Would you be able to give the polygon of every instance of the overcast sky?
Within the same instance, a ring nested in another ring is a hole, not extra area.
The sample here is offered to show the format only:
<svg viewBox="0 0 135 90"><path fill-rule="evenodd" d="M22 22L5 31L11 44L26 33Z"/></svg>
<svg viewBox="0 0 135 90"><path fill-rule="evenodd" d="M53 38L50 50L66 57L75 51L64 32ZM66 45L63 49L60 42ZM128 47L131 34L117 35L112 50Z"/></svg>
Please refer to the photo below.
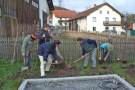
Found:
<svg viewBox="0 0 135 90"><path fill-rule="evenodd" d="M76 12L81 12L87 9L85 8L88 7L92 7L90 8L94 7L94 4L99 5L103 3L104 1L108 3L112 6L117 10L122 13L123 12L127 12L131 14L135 14L135 0L63 0L64 4L64 7L68 9L78 11ZM58 6L58 1L60 0L53 0L53 2L54 6Z"/></svg>

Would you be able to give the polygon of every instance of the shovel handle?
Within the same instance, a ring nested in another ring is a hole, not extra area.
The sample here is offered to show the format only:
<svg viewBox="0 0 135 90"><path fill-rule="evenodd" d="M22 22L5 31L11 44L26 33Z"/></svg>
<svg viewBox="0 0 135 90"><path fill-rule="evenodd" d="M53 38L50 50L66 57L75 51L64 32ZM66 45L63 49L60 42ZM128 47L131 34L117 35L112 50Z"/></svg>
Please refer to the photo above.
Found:
<svg viewBox="0 0 135 90"><path fill-rule="evenodd" d="M95 50L97 48L94 49L90 52L83 56L85 57L86 56ZM77 59L77 60L72 63L74 63L82 59L83 58L81 58Z"/></svg>

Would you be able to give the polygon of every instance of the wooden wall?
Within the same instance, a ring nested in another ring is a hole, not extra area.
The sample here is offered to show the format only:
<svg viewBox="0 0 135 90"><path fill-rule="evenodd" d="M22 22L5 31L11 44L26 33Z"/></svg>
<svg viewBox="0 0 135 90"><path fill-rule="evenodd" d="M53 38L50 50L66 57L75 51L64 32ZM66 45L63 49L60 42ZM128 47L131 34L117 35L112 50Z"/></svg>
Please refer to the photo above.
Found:
<svg viewBox="0 0 135 90"><path fill-rule="evenodd" d="M17 27L21 27L17 25L21 25L22 28L23 28L23 24L24 26L28 25L26 26L31 25L29 26L36 24L34 25L40 24L39 15L39 0L33 0L34 2L38 4L38 8L32 5L32 0L29 0L29 3L24 0L0 0L0 5L2 8L2 16L0 16L0 36L3 37L15 37L17 33L17 28ZM19 32L19 36L23 34L20 33L25 32L28 30L26 29L21 29L19 29L23 31L18 31Z"/></svg>

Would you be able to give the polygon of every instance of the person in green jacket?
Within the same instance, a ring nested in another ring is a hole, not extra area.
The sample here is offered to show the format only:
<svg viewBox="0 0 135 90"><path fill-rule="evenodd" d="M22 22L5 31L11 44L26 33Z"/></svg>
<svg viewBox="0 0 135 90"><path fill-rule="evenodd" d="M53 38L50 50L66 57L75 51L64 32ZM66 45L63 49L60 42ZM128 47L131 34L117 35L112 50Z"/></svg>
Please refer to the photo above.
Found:
<svg viewBox="0 0 135 90"><path fill-rule="evenodd" d="M109 64L112 59L112 54L113 48L112 44L108 43L105 43L101 45L101 49L103 52L103 60L101 60L101 53L100 51L99 63L101 64L108 59Z"/></svg>
<svg viewBox="0 0 135 90"><path fill-rule="evenodd" d="M23 56L25 59L25 66L29 66L28 67L29 70L31 68L30 64L31 60L30 53L31 52L34 45L34 41L36 38L36 34L31 34L33 35L28 35L24 40L21 51Z"/></svg>

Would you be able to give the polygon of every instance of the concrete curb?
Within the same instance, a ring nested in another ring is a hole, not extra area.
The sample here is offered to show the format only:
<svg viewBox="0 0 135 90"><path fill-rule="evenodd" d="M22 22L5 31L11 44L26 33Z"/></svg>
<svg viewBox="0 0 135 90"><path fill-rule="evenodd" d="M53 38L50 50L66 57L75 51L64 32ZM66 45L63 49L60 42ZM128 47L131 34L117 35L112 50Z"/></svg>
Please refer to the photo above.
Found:
<svg viewBox="0 0 135 90"><path fill-rule="evenodd" d="M127 88L127 90L135 90L135 88L131 85L116 74L110 74L108 75L102 75L88 76L84 76L72 77L68 77L56 78L52 78L38 79L25 79L20 86L18 90L25 90L27 85L27 83L35 83L37 84L42 83L53 82L57 82L66 81L64 80L69 81L86 80L91 80L95 79L95 80L99 79L103 80L104 79L114 79L119 82L122 83L125 88Z"/></svg>

